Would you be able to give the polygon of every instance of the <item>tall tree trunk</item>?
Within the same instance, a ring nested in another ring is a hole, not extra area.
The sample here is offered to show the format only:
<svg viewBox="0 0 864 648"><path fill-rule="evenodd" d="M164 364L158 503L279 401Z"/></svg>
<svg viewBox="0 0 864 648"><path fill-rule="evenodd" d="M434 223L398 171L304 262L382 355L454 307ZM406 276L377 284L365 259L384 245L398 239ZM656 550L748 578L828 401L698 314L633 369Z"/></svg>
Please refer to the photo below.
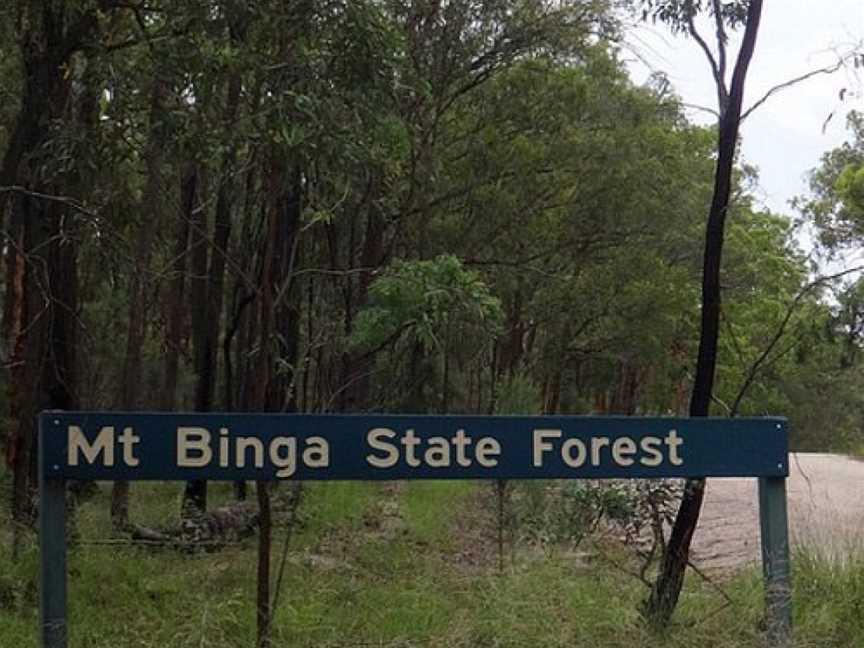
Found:
<svg viewBox="0 0 864 648"><path fill-rule="evenodd" d="M762 10L762 0L751 0L748 6L746 25L728 94L718 87L720 99L720 119L718 125L717 159L712 200L707 223L703 261L702 304L698 358L689 411L691 417L708 417L713 393L721 307L720 275L725 223L731 190L735 153L741 117L744 87L748 69L755 47ZM689 559L691 542L698 522L704 495L705 479L690 479L687 483L663 558L659 574L644 607L645 616L656 626L667 626L677 604ZM726 83L721 77L717 84Z"/></svg>
<svg viewBox="0 0 864 648"><path fill-rule="evenodd" d="M189 281L190 293L191 334L195 380L193 400L193 410L199 412L207 412L211 410L215 375L214 358L210 344L211 314L208 291L210 280L208 273L208 253L210 245L210 238L206 212L200 203L192 209L190 221L190 277ZM207 483L201 479L187 482L184 492L182 507L183 515L192 515L206 511L207 505Z"/></svg>
<svg viewBox="0 0 864 648"><path fill-rule="evenodd" d="M17 17L22 29L19 40L22 54L22 103L0 164L0 186L20 186L24 191L12 197L7 193L0 195L0 213L5 218L10 207L7 264L8 303L4 308L4 330L12 368L9 393L6 449L13 473L12 512L14 527L13 544L17 548L18 528L31 522L36 484L36 414L43 409L75 409L77 405L76 340L78 302L76 216L65 204L33 194L68 196L76 174L46 173L53 161L45 155L45 145L55 134L53 124L68 111L72 78L70 62L72 55L93 37L98 26L95 11L67 12L61 1L39 3L17 3Z"/></svg>
<svg viewBox="0 0 864 648"><path fill-rule="evenodd" d="M608 413L618 415L631 416L635 415L638 407L638 395L640 383L640 372L631 359L622 359L617 362L617 380L613 388L611 401L608 407Z"/></svg>
<svg viewBox="0 0 864 648"><path fill-rule="evenodd" d="M236 158L236 144L232 143L227 146L220 171L214 220L212 246L208 240L206 220L203 216L192 221L192 283L196 286L192 308L193 340L196 380L194 410L204 412L213 410L217 374L219 339L221 328L225 273L231 229L232 196L234 184L232 180ZM237 120L242 84L240 74L235 71L229 76L223 121L228 133L233 133ZM229 3L227 9L231 46L240 47L245 39L247 19L242 3ZM195 480L187 483L184 495L184 511L189 505L200 512L207 509L207 481Z"/></svg>
<svg viewBox="0 0 864 648"><path fill-rule="evenodd" d="M271 152L268 162L268 194L272 197L266 210L258 303L257 348L254 370L249 392L249 405L255 411L281 411L295 409L296 395L292 375L281 370L274 372L275 367L290 367L296 363L302 292L296 286L294 273L298 257L302 190L302 174L297 166L287 172L278 152ZM270 598L271 509L269 483L258 481L256 487L260 518L257 573L257 647L270 646L271 603Z"/></svg>
<svg viewBox="0 0 864 648"><path fill-rule="evenodd" d="M147 170L147 179L139 207L138 241L135 247L136 255L130 275L126 349L120 382L120 407L128 412L138 410L142 404L141 397L142 350L147 330L147 275L149 268L154 234L162 217L162 165L165 142L163 106L167 84L158 76L154 79L151 91L150 130L145 158ZM123 532L129 524L129 485L127 481L116 481L112 489L111 510L112 528L115 533Z"/></svg>
<svg viewBox="0 0 864 648"><path fill-rule="evenodd" d="M176 222L168 294L165 301L166 315L164 379L160 399L160 409L164 411L173 411L176 406L176 397L183 333L187 260L190 234L190 226L197 190L197 167L193 164L189 164L183 169L180 181L180 209Z"/></svg>
<svg viewBox="0 0 864 648"><path fill-rule="evenodd" d="M270 598L270 570L272 539L271 500L269 490L269 482L259 480L256 484L256 491L259 509L259 537L257 570L256 605L257 648L267 648L271 645L270 638L271 607Z"/></svg>
<svg viewBox="0 0 864 648"><path fill-rule="evenodd" d="M385 222L370 195L362 252L360 256L360 272L354 288L354 277L350 276L345 278L348 293L345 298L344 326L346 336L350 336L353 330L353 319L356 311L366 303L369 289L376 270L385 262ZM342 359L342 369L340 407L341 411L362 411L369 407L372 368L376 357L367 353L352 353L346 350ZM352 258L353 250L349 248L348 254L349 262ZM370 183L377 182L373 178Z"/></svg>
<svg viewBox="0 0 864 648"><path fill-rule="evenodd" d="M563 370L559 367L553 370L551 375L548 379L548 384L544 399L544 415L554 415L559 413L561 396L562 380L562 376Z"/></svg>
<svg viewBox="0 0 864 648"><path fill-rule="evenodd" d="M267 398L267 409L278 411L296 411L297 395L296 379L299 350L300 316L302 308L302 293L294 272L299 263L301 247L299 238L301 225L302 203L302 177L300 169L296 167L286 172L278 166L273 168L274 177L282 177L274 202L274 209L278 214L273 253L273 270L271 276L275 292L280 296L274 305L276 357L279 369L271 378Z"/></svg>
<svg viewBox="0 0 864 648"><path fill-rule="evenodd" d="M230 325L226 324L226 332L223 344L223 355L225 372L224 389L224 406L227 411L234 411L237 407L241 411L249 410L249 384L253 378L249 370L248 355L255 335L254 326L255 319L253 308L256 293L246 277L240 275L235 278ZM253 239L253 214L256 209L254 196L259 165L250 160L249 167L245 175L243 217L239 243L240 254L234 255L247 276L255 276L255 259ZM247 495L247 486L246 481L240 480L235 483L235 495L238 500L245 500ZM257 106L257 93L252 103L253 107ZM236 337L237 344L233 345Z"/></svg>
<svg viewBox="0 0 864 648"><path fill-rule="evenodd" d="M442 362L441 407L441 413L448 413L450 406L450 375L451 353L451 321L448 317L444 335L444 346L442 352L443 357Z"/></svg>
<svg viewBox="0 0 864 648"><path fill-rule="evenodd" d="M270 386L274 357L272 344L275 325L275 298L274 281L276 260L275 246L279 237L280 203L277 192L280 179L275 173L271 173L271 192L278 197L266 212L266 232L263 251L258 315L259 323L258 351L255 362L254 380L250 388L250 405L257 411L266 410L268 394L272 393ZM256 487L260 518L257 570L256 606L257 648L267 648L270 644L270 563L271 547L270 496L268 482L258 481ZM271 171L279 167L271 161Z"/></svg>

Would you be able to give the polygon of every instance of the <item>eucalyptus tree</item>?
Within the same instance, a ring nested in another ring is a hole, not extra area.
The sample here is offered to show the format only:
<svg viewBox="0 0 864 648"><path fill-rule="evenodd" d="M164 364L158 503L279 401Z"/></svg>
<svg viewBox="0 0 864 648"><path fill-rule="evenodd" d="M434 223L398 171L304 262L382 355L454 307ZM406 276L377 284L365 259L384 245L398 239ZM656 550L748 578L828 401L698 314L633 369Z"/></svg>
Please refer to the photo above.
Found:
<svg viewBox="0 0 864 648"><path fill-rule="evenodd" d="M851 135L850 139L839 146L823 154L820 165L810 172L809 182L810 194L797 199L796 203L805 219L812 224L824 254L829 257L838 253L861 245L864 240L864 155L864 115L854 110L847 117L847 127Z"/></svg>
<svg viewBox="0 0 864 648"><path fill-rule="evenodd" d="M675 32L693 38L705 55L714 82L717 99L717 153L712 200L707 216L703 258L700 333L700 339L689 409L690 416L708 416L712 402L721 318L721 266L726 220L732 186L734 162L740 124L744 113L743 98L748 69L754 53L762 12L762 0L747 0L739 2L723 2L716 0L644 0L643 17L663 21ZM643 609L647 617L654 624L665 626L676 607L689 557L690 544L698 521L704 494L704 480L692 480L688 483L665 550L660 571ZM728 29L743 28L742 40L729 75ZM703 12L709 15L715 37L713 50L697 28L697 20Z"/></svg>
<svg viewBox="0 0 864 648"><path fill-rule="evenodd" d="M476 105L468 105L452 129L477 128L473 137L459 138L444 179L468 187L463 196L453 200L429 226L441 251L458 251L468 265L482 271L503 303L506 327L492 358L495 374L503 378L527 372L544 390L548 411L584 411L593 387L588 369L637 357L643 366L652 363L640 342L651 341L659 358L669 357L663 340L672 328L662 319L692 318L692 280L696 266L693 255L681 255L697 236L698 221L691 214L705 207L710 196L710 133L690 127L681 115L676 100L632 85L617 62L602 45L565 65L547 61L524 62L486 87ZM662 291L636 285L649 274ZM633 317L645 323L645 335L633 335ZM670 306L668 310L652 307L649 293Z"/></svg>
<svg viewBox="0 0 864 648"><path fill-rule="evenodd" d="M854 448L860 445L861 405L856 386L860 379L861 281L850 273L851 282L832 286L834 297L831 315L823 319L823 328L816 333L822 339L801 362L811 370L802 375L802 382L811 386L814 397L824 404L819 410L836 423L831 428L833 432L826 440L821 424L807 411L801 413L806 433L804 441L808 447L831 444L841 448ZM795 200L804 221L811 226L824 259L842 263L845 254L859 249L864 241L864 117L856 110L847 115L848 140L839 146L824 153L818 166L810 172L809 193ZM833 398L834 394L843 394L842 400ZM836 402L843 402L846 407L835 407Z"/></svg>
<svg viewBox="0 0 864 648"><path fill-rule="evenodd" d="M105 47L102 38L110 38L111 20L123 11L112 3L31 1L21 0L4 7L2 15L15 25L13 41L16 52L5 43L10 62L17 66L18 92L15 115L9 123L0 165L0 215L3 219L6 284L4 311L4 332L10 370L9 381L7 450L13 470L13 519L19 523L27 520L36 476L36 413L43 409L77 409L80 401L78 352L79 326L78 254L83 235L82 218L92 223L96 213L86 205L92 201L95 170L92 143L98 130L100 86L96 61Z"/></svg>

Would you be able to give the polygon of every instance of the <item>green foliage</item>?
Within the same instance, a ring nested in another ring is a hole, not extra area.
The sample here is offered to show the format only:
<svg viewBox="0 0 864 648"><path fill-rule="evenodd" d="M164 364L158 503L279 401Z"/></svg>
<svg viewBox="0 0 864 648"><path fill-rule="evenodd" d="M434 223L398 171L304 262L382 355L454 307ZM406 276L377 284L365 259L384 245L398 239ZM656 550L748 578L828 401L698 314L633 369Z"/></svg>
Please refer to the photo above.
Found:
<svg viewBox="0 0 864 648"><path fill-rule="evenodd" d="M642 20L650 19L666 23L675 33L688 34L690 23L702 12L708 12L712 17L715 13L715 7L719 7L719 13L724 23L733 28L740 26L746 21L747 8L749 3L747 0L727 1L717 3L707 0L643 0L632 3L637 7L642 7Z"/></svg>
<svg viewBox="0 0 864 648"><path fill-rule="evenodd" d="M595 532L599 523L605 518L622 519L626 516L631 504L622 490L613 485L583 481L575 481L562 483L538 481L524 482L511 482L514 486L510 499L512 533L521 541L550 550L559 545L575 548L585 539Z"/></svg>
<svg viewBox="0 0 864 648"><path fill-rule="evenodd" d="M822 283L822 303L809 305L802 317L803 327L802 341L787 374L779 378L784 392L789 395L789 408L800 422L795 433L802 447L813 449L828 447L855 452L862 446L861 421L863 408L858 387L861 380L860 353L861 347L861 281L855 274ZM823 155L820 165L810 173L810 194L796 200L804 222L812 226L819 244L817 251L823 259L837 259L841 253L860 244L864 235L864 128L862 115L854 111L847 116L850 140Z"/></svg>
<svg viewBox="0 0 864 648"><path fill-rule="evenodd" d="M659 480L593 481L581 480L561 483L537 481L511 482L514 486L510 499L510 524L513 534L522 541L551 550L562 544L574 548L595 533L600 526L615 534L648 565L641 567L646 570L660 554L666 531L673 522L682 491L680 480Z"/></svg>
<svg viewBox="0 0 864 648"><path fill-rule="evenodd" d="M499 385L495 407L495 414L529 415L539 413L542 406L542 396L540 388L529 376L520 373L509 377Z"/></svg>
<svg viewBox="0 0 864 648"><path fill-rule="evenodd" d="M859 243L864 233L864 220L862 216L862 200L859 171L864 163L864 116L854 110L847 116L847 124L851 137L849 141L822 155L820 166L812 170L810 176L810 195L797 198L796 203L806 220L812 222L824 252L830 255L842 249Z"/></svg>
<svg viewBox="0 0 864 648"><path fill-rule="evenodd" d="M857 211L864 208L864 169L859 165L851 164L844 168L837 180L834 188L839 198L848 209Z"/></svg>
<svg viewBox="0 0 864 648"><path fill-rule="evenodd" d="M352 342L362 348L377 348L389 343L396 342L403 333L408 333L429 350L440 349L451 326L475 326L489 336L494 336L499 328L502 316L499 300L491 294L488 287L477 273L465 269L459 259L451 255L443 255L429 261L397 261L372 283L369 292L369 305L359 313Z"/></svg>
<svg viewBox="0 0 864 648"><path fill-rule="evenodd" d="M0 160L13 159L13 134L34 106L49 115L22 135L23 164L10 178L51 198L0 198L8 227L35 222L25 207L52 205L67 227L59 239L81 284L77 294L48 294L43 268L29 264L25 301L16 302L16 278L4 281L3 404L14 417L21 414L7 394L20 367L9 359L29 339L9 333L16 307L28 309L24 330L37 330L43 302L74 306L74 333L43 348L76 352L74 395L85 408L117 407L132 324L144 323L136 398L144 408L160 407L164 385L177 382L170 400L183 410L199 400L198 364L213 369L208 408L249 409L253 392L267 391L268 408L325 412L350 410L677 414L685 409L697 337L703 220L711 195L715 133L691 124L666 83L634 86L620 57L617 4L606 0L418 2L405 0L310 3L154 0L145 4L103 3L93 25L53 72L61 100L46 108L39 92L26 95L28 43L18 42L17 12L42 11L39 2L0 7ZM474 501L464 484L413 485L388 491L369 484L310 485L298 535L291 540L289 600L275 617L274 642L332 646L346 636L371 644L512 645L745 645L757 642L751 590L743 589L744 622L731 634L726 628L738 615L716 615L697 640L649 637L635 619L639 591L620 579L555 562L493 578L483 572L482 537L471 552L451 526L455 510ZM717 398L745 414L788 414L795 448L861 448L864 399L860 394L864 288L860 284L813 286L788 219L753 207L754 170L738 168L729 223ZM73 555L75 616L85 620L75 640L87 645L188 645L206 635L213 645L244 645L252 632L251 553L240 547L220 556L161 555L133 549ZM664 486L635 495L617 487L536 485L516 491L521 528L539 544L578 543L603 516L635 538L665 519L672 491ZM814 195L802 205L829 253L864 237L864 119L852 114L853 142L827 154L813 177ZM22 561L0 576L0 644L32 645L34 548L26 547ZM172 523L180 506L175 488L133 487L132 519L157 526ZM695 13L713 11L715 2L650 0L629 3L681 33ZM98 538L110 534L104 497L81 511L81 526ZM728 28L740 27L748 2L721 2L720 18ZM216 323L204 354L193 348L192 321ZM707 610L702 589L685 603L685 619L699 619ZM5 263L33 237L11 238L4 228ZM466 564L448 562L444 549L465 558L481 577L466 583ZM89 1L72 3L63 20L97 7ZM140 256L140 234L152 234L152 251ZM143 286L140 309L129 311L135 285ZM280 368L260 385L258 366ZM228 489L215 487L214 501L227 499Z"/></svg>
<svg viewBox="0 0 864 648"><path fill-rule="evenodd" d="M284 5L270 0L252 5L230 3L217 12L204 0L175 6L160 1L138 14L122 6L99 15L98 39L75 54L68 71L76 111L91 104L97 118L88 130L80 127L70 107L38 149L45 177L79 173L74 190L92 212L79 232L81 400L95 406L116 403L111 383L122 373L123 350L110 341L127 335L128 292L140 274L147 277L142 404L157 403L168 357L179 359L177 403L189 406L195 382L189 312L182 314L178 339L169 341L170 301L178 267L186 276L185 290L199 290L206 278L194 277L175 240L184 218L179 185L193 166L199 182L192 210L204 242L216 240L215 209L220 190L228 205L230 231L218 337L234 346L217 354L215 391L232 408L245 401L257 353L297 345L297 359L275 360L271 366L290 366L290 388L305 410L347 409L587 412L610 404L627 413L681 412L695 350L702 221L710 198L714 132L690 125L667 85L634 86L613 42L621 30L609 2L461 2L434 7L406 1ZM750 363L758 358L807 275L782 218L752 213L749 169L739 169L730 235L726 318L718 395L732 402ZM784 343L757 374L741 407L748 412L795 410L802 391L813 388L793 356L827 357L833 353L805 321L829 316L815 291L803 317L795 316ZM277 289L281 343L259 347L254 335L268 214L287 215L300 212L297 247L275 251L282 271L296 271ZM825 207L852 234L854 183L841 173L858 158L852 145L824 176ZM14 126L22 77L18 48L6 43L0 73L9 99L0 112L0 145ZM712 2L634 2L656 19L683 25L690 13L712 11ZM147 268L136 267L137 236L152 224L155 240ZM720 9L728 26L735 27L747 3L723 2ZM159 205L141 205L152 180L164 197ZM236 115L225 110L232 87L236 90ZM221 255L208 248L208 275ZM222 384L231 358L232 385Z"/></svg>

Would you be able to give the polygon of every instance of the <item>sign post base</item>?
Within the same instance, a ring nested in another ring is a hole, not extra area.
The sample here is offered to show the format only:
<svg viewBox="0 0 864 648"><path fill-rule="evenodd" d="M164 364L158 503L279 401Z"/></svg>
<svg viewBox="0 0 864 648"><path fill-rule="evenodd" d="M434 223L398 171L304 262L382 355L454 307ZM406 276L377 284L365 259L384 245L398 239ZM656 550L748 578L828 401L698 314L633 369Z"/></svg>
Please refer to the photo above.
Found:
<svg viewBox="0 0 864 648"><path fill-rule="evenodd" d="M764 578L768 643L771 648L785 648L791 645L791 597L790 560L786 488L786 479L782 477L759 478L759 499L762 557Z"/></svg>
<svg viewBox="0 0 864 648"><path fill-rule="evenodd" d="M39 425L39 461L40 465L39 488L39 534L40 556L40 635L42 648L67 648L67 577L66 554L66 480L61 477L53 477L45 464L45 456L44 419L40 416Z"/></svg>

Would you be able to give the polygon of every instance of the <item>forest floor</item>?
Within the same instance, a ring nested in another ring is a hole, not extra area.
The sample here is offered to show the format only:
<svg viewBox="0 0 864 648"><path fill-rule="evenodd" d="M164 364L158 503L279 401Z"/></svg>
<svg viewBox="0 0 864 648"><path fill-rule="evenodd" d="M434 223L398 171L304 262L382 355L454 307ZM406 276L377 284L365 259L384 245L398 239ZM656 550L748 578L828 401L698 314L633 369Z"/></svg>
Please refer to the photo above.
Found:
<svg viewBox="0 0 864 648"><path fill-rule="evenodd" d="M584 542L577 549L551 543L528 542L512 532L505 539L504 554L500 556L494 484L475 482L410 482L391 484L330 482L306 484L297 522L291 532L280 526L274 539L274 584L284 554L285 568L273 623L273 647L420 647L721 648L765 646L762 628L763 591L757 567L726 572L710 582L691 574L671 628L661 636L646 629L637 610L648 589L632 573L637 564L626 548L607 541ZM69 648L228 647L255 645L255 538L208 552L134 546L110 543L109 484L101 484L100 493L80 508L78 522L81 540L69 554ZM794 562L796 647L851 648L864 645L864 552L839 563L818 552L796 551ZM10 559L8 530L0 530L0 643L2 647L33 648L37 647L37 551L35 538L30 538L18 560ZM179 484L134 483L132 515L136 522L158 528L176 519L180 490ZM230 500L229 484L212 484L213 505Z"/></svg>

